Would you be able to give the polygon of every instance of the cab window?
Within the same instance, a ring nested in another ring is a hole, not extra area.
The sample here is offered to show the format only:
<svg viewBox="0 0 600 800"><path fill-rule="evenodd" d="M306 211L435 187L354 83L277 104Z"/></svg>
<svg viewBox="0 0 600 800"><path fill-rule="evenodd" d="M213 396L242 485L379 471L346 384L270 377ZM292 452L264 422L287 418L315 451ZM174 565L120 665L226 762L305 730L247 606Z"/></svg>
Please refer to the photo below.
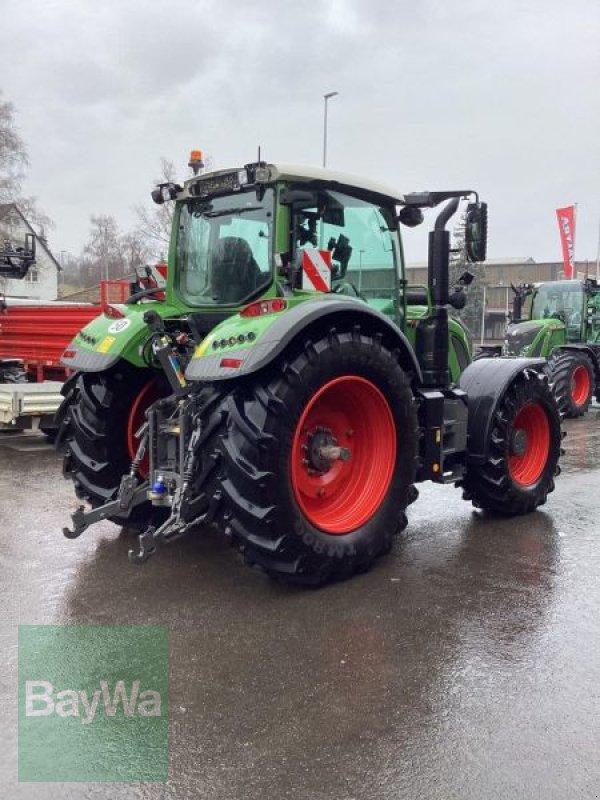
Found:
<svg viewBox="0 0 600 800"><path fill-rule="evenodd" d="M244 303L264 290L272 280L271 259L271 247L273 224L273 190L268 188L261 201L257 201L254 192L209 199L189 199L180 211L177 245L177 269L178 289L184 300L191 305L236 305Z"/></svg>
<svg viewBox="0 0 600 800"><path fill-rule="evenodd" d="M369 301L385 300L394 302L396 295L398 254L393 211L356 197L335 191L319 191L316 205L296 211L294 219L294 244L296 252L306 248L316 248L330 251L332 259L332 288L340 293L358 295Z"/></svg>

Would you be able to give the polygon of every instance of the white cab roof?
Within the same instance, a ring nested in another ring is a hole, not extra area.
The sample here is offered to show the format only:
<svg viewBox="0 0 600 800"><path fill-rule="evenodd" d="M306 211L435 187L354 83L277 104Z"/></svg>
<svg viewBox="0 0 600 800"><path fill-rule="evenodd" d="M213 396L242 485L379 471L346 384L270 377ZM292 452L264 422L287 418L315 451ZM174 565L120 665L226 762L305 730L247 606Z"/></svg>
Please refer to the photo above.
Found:
<svg viewBox="0 0 600 800"><path fill-rule="evenodd" d="M362 176L315 167L284 164L267 164L271 181L282 180L297 182L304 182L321 181L341 187L347 187L388 198L397 203L402 202L402 194L392 187L368 179ZM221 169L203 173L196 177L189 178L185 183L185 189L198 180L204 179L211 175L221 175L239 170L240 166L227 169Z"/></svg>
<svg viewBox="0 0 600 800"><path fill-rule="evenodd" d="M343 186L354 187L369 192L387 197L399 203L402 199L402 194L392 187L379 183L358 175L315 167L281 164L268 165L273 178L300 182L305 181L309 182L317 180L335 183Z"/></svg>

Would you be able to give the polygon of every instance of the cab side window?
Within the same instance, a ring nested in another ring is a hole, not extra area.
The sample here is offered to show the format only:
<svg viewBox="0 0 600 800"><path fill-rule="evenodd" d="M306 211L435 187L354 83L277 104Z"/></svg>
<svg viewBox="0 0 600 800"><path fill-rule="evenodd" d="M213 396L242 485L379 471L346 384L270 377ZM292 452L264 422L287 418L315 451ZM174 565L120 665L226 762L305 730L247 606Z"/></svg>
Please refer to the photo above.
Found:
<svg viewBox="0 0 600 800"><path fill-rule="evenodd" d="M316 248L330 251L332 260L332 288L343 293L359 295L368 301L373 300L395 301L397 280L396 268L399 258L394 222L391 211L364 200L334 191L319 192L318 203L312 207L296 211L294 222L295 253L306 248Z"/></svg>

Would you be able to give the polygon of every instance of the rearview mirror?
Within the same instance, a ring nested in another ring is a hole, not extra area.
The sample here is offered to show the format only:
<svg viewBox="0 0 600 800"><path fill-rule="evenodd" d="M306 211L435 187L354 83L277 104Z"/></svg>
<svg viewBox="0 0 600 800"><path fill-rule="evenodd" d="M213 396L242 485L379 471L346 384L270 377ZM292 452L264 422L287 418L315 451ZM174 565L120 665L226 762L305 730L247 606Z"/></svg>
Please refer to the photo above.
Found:
<svg viewBox="0 0 600 800"><path fill-rule="evenodd" d="M465 244L467 260L470 262L482 262L486 260L487 242L487 204L482 202L471 203L467 206L465 224Z"/></svg>

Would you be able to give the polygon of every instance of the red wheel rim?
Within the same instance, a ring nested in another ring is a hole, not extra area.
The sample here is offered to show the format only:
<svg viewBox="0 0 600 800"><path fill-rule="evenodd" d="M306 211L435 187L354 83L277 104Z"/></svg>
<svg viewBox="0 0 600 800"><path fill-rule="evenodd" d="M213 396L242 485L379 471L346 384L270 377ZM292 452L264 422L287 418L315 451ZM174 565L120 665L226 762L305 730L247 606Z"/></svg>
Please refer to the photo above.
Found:
<svg viewBox="0 0 600 800"><path fill-rule="evenodd" d="M370 519L380 506L391 483L396 457L396 428L388 402L378 388L366 379L354 375L334 379L323 385L307 404L296 427L292 444L290 470L292 487L297 504L312 525L330 534L343 535L357 529ZM323 462L320 456L319 444L350 450L350 459L336 458Z"/></svg>
<svg viewBox="0 0 600 800"><path fill-rule="evenodd" d="M512 438L521 437L522 447L522 452L510 454L508 459L509 471L514 482L522 486L531 486L539 479L546 465L550 449L550 427L547 415L541 404L537 403L529 403L522 407L514 420L511 433Z"/></svg>
<svg viewBox="0 0 600 800"><path fill-rule="evenodd" d="M127 446L129 455L131 460L135 457L139 444L139 440L135 435L145 420L145 413L148 407L154 402L161 397L158 388L157 381L153 378L144 385L136 397L131 407L127 422ZM146 452L140 466L139 472L142 477L146 477L149 470L149 463L148 452Z"/></svg>
<svg viewBox="0 0 600 800"><path fill-rule="evenodd" d="M591 378L588 370L584 365L579 365L574 370L571 377L571 393L573 402L579 406L584 405L590 395L591 385Z"/></svg>

